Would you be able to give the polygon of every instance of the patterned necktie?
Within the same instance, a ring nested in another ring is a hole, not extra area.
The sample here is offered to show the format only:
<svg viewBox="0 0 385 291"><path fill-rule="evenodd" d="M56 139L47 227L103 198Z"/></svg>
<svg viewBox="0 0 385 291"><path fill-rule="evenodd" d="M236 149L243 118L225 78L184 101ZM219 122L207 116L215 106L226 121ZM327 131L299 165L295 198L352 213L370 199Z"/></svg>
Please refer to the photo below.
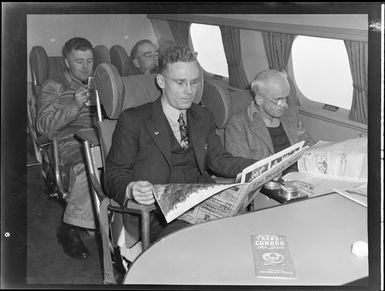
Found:
<svg viewBox="0 0 385 291"><path fill-rule="evenodd" d="M182 113L181 113L178 119L179 126L181 137L181 146L183 149L187 149L189 145L189 140L187 126L184 120L183 115Z"/></svg>

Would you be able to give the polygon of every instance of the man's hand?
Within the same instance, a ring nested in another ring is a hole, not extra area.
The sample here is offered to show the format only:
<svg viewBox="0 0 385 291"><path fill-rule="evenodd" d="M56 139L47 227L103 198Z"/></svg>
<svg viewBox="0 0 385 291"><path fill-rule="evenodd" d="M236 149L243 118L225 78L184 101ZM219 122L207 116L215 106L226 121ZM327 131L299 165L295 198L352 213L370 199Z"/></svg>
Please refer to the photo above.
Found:
<svg viewBox="0 0 385 291"><path fill-rule="evenodd" d="M141 204L148 205L155 203L155 200L153 194L153 186L150 182L146 181L137 181L133 183L131 190L131 197L137 202Z"/></svg>
<svg viewBox="0 0 385 291"><path fill-rule="evenodd" d="M89 97L87 95L87 88L82 88L74 92L74 102L76 106L80 109L84 106L84 102L85 103L88 101Z"/></svg>

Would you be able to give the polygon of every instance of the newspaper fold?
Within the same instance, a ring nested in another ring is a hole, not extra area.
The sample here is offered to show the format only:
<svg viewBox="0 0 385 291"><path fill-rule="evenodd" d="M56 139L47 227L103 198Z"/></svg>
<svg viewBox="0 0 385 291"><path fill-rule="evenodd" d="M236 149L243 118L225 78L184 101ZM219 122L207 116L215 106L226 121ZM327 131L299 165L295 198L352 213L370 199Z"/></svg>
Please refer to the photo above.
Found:
<svg viewBox="0 0 385 291"><path fill-rule="evenodd" d="M288 167L297 161L309 147L303 147L304 141L298 143L248 167L238 174L235 183L229 184L157 184L153 185L154 196L167 222L170 222L176 218L186 221L193 224L200 223L215 219L232 216L243 212L247 206L259 192L263 184L278 176Z"/></svg>

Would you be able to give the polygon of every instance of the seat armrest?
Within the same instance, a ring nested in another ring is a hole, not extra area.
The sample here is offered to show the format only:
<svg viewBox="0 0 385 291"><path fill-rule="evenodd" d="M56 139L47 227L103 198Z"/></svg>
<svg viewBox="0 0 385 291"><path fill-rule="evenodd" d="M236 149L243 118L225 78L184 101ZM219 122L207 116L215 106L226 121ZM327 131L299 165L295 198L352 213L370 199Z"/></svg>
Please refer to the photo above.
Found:
<svg viewBox="0 0 385 291"><path fill-rule="evenodd" d="M48 144L52 143L53 139L57 137L59 133L60 132L54 131L56 132L53 132L37 137L36 142L39 146L44 146Z"/></svg>
<svg viewBox="0 0 385 291"><path fill-rule="evenodd" d="M76 132L75 135L75 136L81 140L81 142L88 141L91 147L99 145L99 141L96 130L92 128L87 128L89 129L82 129Z"/></svg>
<svg viewBox="0 0 385 291"><path fill-rule="evenodd" d="M139 213L146 212L148 213L155 209L155 204L147 205L140 204L132 200L128 200L125 204L125 208L130 211L135 213Z"/></svg>

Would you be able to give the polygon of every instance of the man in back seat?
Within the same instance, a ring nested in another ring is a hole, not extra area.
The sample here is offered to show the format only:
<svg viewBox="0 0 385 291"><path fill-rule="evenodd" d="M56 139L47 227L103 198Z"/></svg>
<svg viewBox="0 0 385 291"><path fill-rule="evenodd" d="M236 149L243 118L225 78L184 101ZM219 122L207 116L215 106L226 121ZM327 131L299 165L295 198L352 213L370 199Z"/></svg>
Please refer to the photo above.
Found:
<svg viewBox="0 0 385 291"><path fill-rule="evenodd" d="M153 184L182 183L215 183L214 179L208 174L207 169L219 176L233 178L246 167L253 164L255 160L236 157L225 151L219 137L216 133L214 118L210 111L193 102L195 95L202 84L199 64L194 53L188 48L174 46L166 49L159 59L159 72L156 78L158 84L162 91L160 98L153 102L134 108L127 109L121 113L112 138L112 145L106 160L105 177L105 185L108 195L123 204L129 199L133 199L139 203L147 205L154 203ZM169 233L190 225L186 222L176 219L168 224L159 210L151 213L151 228L150 238L151 242ZM127 230L135 237L139 231L138 225L135 217L131 216L126 222L130 221L131 226L127 226Z"/></svg>
<svg viewBox="0 0 385 291"><path fill-rule="evenodd" d="M273 70L267 70L259 73L252 82L251 87L254 97L247 109L236 114L231 118L226 126L225 135L225 148L233 154L252 159L261 160L298 142L304 140L306 145L312 146L315 142L303 126L299 116L298 110L296 105L288 105L288 100L290 92L290 87L286 73ZM297 163L285 170L283 174L292 171L296 171Z"/></svg>
<svg viewBox="0 0 385 291"><path fill-rule="evenodd" d="M92 44L84 38L76 37L67 41L62 50L68 70L47 80L43 85L37 103L37 129L40 134L47 134L55 131L59 132L58 145L60 164L66 177L69 181L69 193L66 201L67 205L64 211L63 220L57 231L58 240L63 246L64 252L69 256L80 259L86 259L90 253L79 237L78 227L90 229L95 229L94 218L86 172L82 156L82 145L74 138L74 134L78 129L94 128L95 122L95 109L85 106L88 100L87 89L87 79L93 72L93 66L94 62Z"/></svg>
<svg viewBox="0 0 385 291"><path fill-rule="evenodd" d="M145 39L137 42L133 47L131 51L131 56L133 63L138 69L141 73L146 75L157 72L158 64L158 48L149 40Z"/></svg>

